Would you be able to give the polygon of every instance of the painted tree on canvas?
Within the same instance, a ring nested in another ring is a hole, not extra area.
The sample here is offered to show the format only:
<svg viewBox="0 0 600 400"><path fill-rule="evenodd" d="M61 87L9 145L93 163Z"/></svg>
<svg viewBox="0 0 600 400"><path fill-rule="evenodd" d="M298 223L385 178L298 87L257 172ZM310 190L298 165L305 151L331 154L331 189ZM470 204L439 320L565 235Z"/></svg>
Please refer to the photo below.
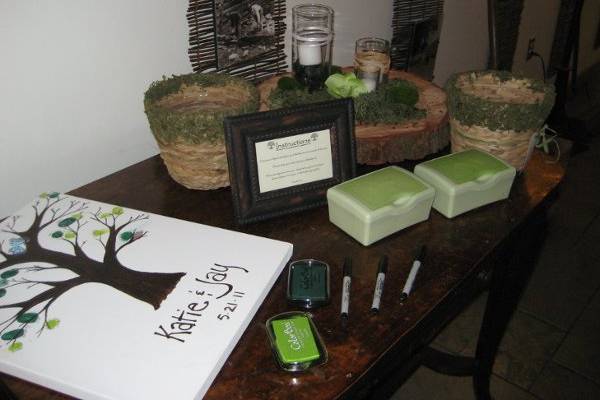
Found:
<svg viewBox="0 0 600 400"><path fill-rule="evenodd" d="M12 216L0 221L0 310L9 310L9 317L0 322L0 337L11 351L20 350L24 344L18 340L34 331L39 335L46 330L56 329L60 321L51 315L52 304L60 297L75 287L89 283L105 284L157 309L185 273L163 273L136 271L122 264L117 257L149 233L139 227L150 218L146 213L127 216L121 206L106 210L101 208L91 209L89 203L55 193L42 193L32 205L31 216ZM61 244L51 249L42 244L46 238Z"/></svg>

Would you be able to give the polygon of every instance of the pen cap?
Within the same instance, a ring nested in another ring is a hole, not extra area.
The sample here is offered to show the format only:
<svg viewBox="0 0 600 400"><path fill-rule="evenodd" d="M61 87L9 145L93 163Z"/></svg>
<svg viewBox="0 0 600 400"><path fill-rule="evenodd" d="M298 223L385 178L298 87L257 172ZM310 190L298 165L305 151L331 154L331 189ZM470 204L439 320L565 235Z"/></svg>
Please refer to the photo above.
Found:
<svg viewBox="0 0 600 400"><path fill-rule="evenodd" d="M378 268L378 274L381 273L387 273L388 259L389 258L385 255L382 255L379 261Z"/></svg>
<svg viewBox="0 0 600 400"><path fill-rule="evenodd" d="M416 260L423 261L424 258L426 254L426 250L427 250L425 245L422 245L420 249L418 254L416 258Z"/></svg>
<svg viewBox="0 0 600 400"><path fill-rule="evenodd" d="M344 260L343 269L343 276L351 276L352 274L352 260L350 257L346 257Z"/></svg>

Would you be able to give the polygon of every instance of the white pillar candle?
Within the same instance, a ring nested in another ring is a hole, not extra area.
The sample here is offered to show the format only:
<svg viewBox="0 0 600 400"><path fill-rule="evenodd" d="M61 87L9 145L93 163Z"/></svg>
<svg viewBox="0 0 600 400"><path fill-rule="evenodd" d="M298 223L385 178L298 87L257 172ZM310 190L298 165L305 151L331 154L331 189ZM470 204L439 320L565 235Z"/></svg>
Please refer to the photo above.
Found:
<svg viewBox="0 0 600 400"><path fill-rule="evenodd" d="M298 44L298 54L299 64L305 66L317 65L321 64L322 60L321 51L321 47L319 44L315 45L309 44Z"/></svg>
<svg viewBox="0 0 600 400"><path fill-rule="evenodd" d="M359 68L355 72L358 78L362 80L366 87L369 92L376 90L379 82L380 71L378 66L364 65L359 65ZM367 69L360 69L365 67Z"/></svg>
<svg viewBox="0 0 600 400"><path fill-rule="evenodd" d="M377 86L377 79L371 78L362 78L363 83L364 83L367 88L368 92L371 92L375 90Z"/></svg>

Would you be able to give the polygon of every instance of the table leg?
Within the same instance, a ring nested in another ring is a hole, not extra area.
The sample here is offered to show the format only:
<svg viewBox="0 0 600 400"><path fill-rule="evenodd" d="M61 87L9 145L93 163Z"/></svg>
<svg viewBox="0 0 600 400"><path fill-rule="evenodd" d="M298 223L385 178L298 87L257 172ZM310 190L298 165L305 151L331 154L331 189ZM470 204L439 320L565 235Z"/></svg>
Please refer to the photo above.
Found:
<svg viewBox="0 0 600 400"><path fill-rule="evenodd" d="M504 333L530 277L546 233L546 220L545 215L532 215L529 221L523 224L519 232L501 252L503 256L498 259L498 264L493 269L486 309L484 314L476 351L473 381L475 395L477 400L487 400L492 398L489 389L493 364Z"/></svg>

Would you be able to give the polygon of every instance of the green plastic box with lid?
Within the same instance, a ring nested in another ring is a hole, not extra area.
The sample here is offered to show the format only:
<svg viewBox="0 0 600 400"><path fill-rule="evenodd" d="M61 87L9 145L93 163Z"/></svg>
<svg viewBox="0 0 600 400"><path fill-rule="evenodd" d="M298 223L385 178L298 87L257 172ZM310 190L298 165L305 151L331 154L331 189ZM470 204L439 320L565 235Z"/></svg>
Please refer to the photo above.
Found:
<svg viewBox="0 0 600 400"><path fill-rule="evenodd" d="M515 168L501 160L485 152L475 149L471 149L438 158L418 164L414 169L414 173L435 188L436 192L433 208L445 216L451 218L481 206L507 198L516 174Z"/></svg>
<svg viewBox="0 0 600 400"><path fill-rule="evenodd" d="M434 189L425 182L407 170L394 166L390 166L364 175L342 183L331 188L327 192L327 196L330 221L365 246L369 245L393 233L427 219L429 215L435 193Z"/></svg>

